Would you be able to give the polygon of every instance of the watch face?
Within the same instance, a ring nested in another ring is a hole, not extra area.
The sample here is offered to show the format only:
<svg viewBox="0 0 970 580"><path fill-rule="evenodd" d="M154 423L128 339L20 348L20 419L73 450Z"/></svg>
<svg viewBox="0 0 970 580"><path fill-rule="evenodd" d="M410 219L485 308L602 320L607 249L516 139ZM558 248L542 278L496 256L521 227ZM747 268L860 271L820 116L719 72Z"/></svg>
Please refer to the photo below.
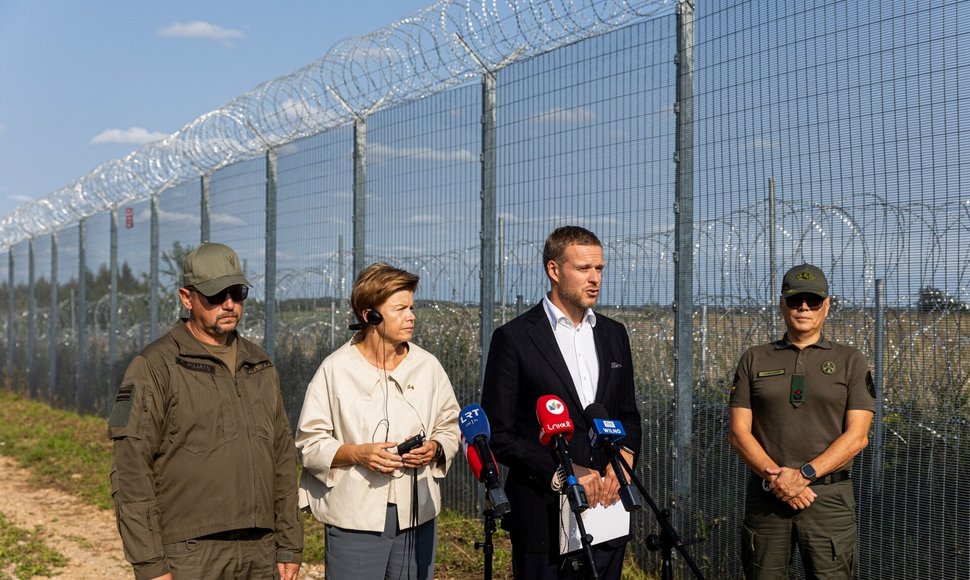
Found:
<svg viewBox="0 0 970 580"><path fill-rule="evenodd" d="M811 464L804 464L800 469L801 474L806 478L812 480L816 479L816 472L814 468Z"/></svg>

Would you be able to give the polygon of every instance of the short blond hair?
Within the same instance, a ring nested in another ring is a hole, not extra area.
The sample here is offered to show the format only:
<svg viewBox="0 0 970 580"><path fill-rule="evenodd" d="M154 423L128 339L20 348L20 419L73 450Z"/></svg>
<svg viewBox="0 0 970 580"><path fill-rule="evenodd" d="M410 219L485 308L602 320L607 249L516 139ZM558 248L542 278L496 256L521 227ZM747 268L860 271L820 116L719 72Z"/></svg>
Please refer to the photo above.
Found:
<svg viewBox="0 0 970 580"><path fill-rule="evenodd" d="M377 262L367 267L359 273L355 280L351 295L351 304L355 315L358 321L364 322L363 313L368 310L374 310L386 302L388 298L397 292L405 290L415 293L420 278L416 275L383 262Z"/></svg>

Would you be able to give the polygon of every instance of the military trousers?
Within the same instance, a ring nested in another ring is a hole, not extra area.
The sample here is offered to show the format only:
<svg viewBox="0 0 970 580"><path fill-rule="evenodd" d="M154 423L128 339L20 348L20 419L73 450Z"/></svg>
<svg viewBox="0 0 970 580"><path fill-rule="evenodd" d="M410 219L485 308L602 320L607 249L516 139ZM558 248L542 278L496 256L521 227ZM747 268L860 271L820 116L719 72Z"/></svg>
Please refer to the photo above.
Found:
<svg viewBox="0 0 970 580"><path fill-rule="evenodd" d="M849 580L852 576L856 558L857 543L856 504L850 479L826 485L814 485L811 489L818 495L813 503L805 510L796 510L779 500L770 492L763 489L760 480L752 478L747 488L747 503L741 537L741 554L745 577L749 580L786 580L795 547L799 550L807 580Z"/></svg>
<svg viewBox="0 0 970 580"><path fill-rule="evenodd" d="M171 570L174 580L267 580L280 578L276 558L275 533L271 530L252 529L220 533L196 539L164 545L165 555Z"/></svg>

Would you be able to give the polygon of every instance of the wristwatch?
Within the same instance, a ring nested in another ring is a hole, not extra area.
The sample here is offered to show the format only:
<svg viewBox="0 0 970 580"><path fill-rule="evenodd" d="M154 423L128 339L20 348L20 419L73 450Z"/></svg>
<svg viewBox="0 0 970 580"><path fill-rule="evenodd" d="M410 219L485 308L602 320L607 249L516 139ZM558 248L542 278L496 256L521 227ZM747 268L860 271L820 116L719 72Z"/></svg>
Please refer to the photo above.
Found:
<svg viewBox="0 0 970 580"><path fill-rule="evenodd" d="M812 482L816 481L817 477L817 473L814 467L810 463L806 463L801 466L799 470L802 476Z"/></svg>

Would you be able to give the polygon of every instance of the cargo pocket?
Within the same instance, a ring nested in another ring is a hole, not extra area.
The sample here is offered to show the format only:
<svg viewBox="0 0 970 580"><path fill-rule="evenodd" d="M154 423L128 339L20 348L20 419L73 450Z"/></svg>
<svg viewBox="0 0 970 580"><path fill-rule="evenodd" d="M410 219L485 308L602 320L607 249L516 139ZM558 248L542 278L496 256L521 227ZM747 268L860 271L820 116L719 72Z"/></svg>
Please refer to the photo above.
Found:
<svg viewBox="0 0 970 580"><path fill-rule="evenodd" d="M847 530L841 534L831 538L831 553L832 571L836 572L845 577L850 577L854 566L855 554L855 550L857 543L857 532L854 525L851 529Z"/></svg>
<svg viewBox="0 0 970 580"><path fill-rule="evenodd" d="M185 541L168 544L164 546L166 560L174 577L179 578L203 578L206 572L205 568L207 548L211 542L202 542L193 539Z"/></svg>
<svg viewBox="0 0 970 580"><path fill-rule="evenodd" d="M742 525L741 542L741 548L742 562L746 578L755 578L764 577L777 578L786 577L790 558L790 544L782 537L774 537L769 533L759 533L746 525Z"/></svg>
<svg viewBox="0 0 970 580"><path fill-rule="evenodd" d="M126 559L133 564L157 559L163 556L161 544L160 514L157 503L153 501L125 503L116 505L119 532L122 537Z"/></svg>

